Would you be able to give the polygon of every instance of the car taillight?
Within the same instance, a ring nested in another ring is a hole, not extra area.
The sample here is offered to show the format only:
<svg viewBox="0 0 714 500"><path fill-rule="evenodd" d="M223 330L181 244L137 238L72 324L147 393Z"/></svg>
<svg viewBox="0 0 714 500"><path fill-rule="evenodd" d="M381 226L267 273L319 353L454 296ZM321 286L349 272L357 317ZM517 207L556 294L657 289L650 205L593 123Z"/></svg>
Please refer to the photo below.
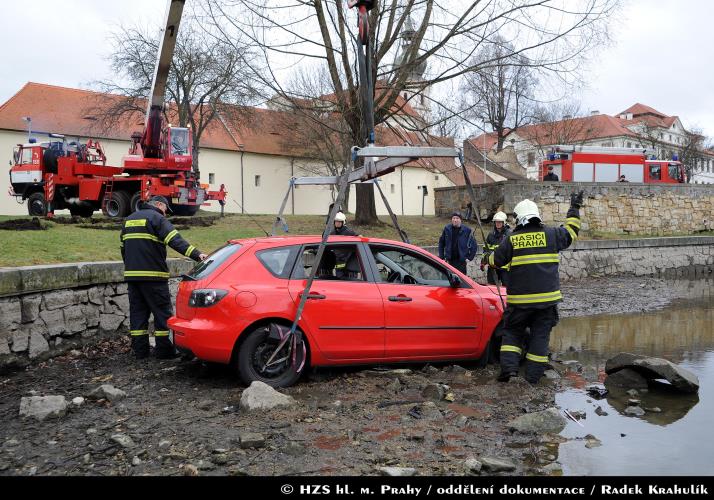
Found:
<svg viewBox="0 0 714 500"><path fill-rule="evenodd" d="M211 307L228 294L228 291L219 289L197 289L192 292L189 301L189 306L197 308L206 307Z"/></svg>

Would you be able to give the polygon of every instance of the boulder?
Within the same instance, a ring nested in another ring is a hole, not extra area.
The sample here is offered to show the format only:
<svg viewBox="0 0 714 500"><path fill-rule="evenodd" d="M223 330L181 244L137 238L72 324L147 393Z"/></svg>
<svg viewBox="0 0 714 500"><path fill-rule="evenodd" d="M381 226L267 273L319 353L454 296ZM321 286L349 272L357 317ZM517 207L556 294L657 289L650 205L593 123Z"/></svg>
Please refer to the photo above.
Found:
<svg viewBox="0 0 714 500"><path fill-rule="evenodd" d="M440 384L428 384L422 391L422 396L426 399L437 401L441 401L444 396L444 387Z"/></svg>
<svg viewBox="0 0 714 500"><path fill-rule="evenodd" d="M108 333L116 332L121 325L125 318L126 317L115 314L100 314L100 329L105 332L110 332Z"/></svg>
<svg viewBox="0 0 714 500"><path fill-rule="evenodd" d="M103 384L97 388L92 391L88 396L95 399L106 399L113 402L126 398L126 394L124 391L120 390L109 384Z"/></svg>
<svg viewBox="0 0 714 500"><path fill-rule="evenodd" d="M256 433L247 432L240 434L240 447L244 449L251 448L262 448L265 444L265 439L263 435Z"/></svg>
<svg viewBox="0 0 714 500"><path fill-rule="evenodd" d="M605 380L605 385L609 388L617 387L627 389L643 389L648 387L647 379L635 370L628 368L624 368L609 375Z"/></svg>
<svg viewBox="0 0 714 500"><path fill-rule="evenodd" d="M22 305L21 309L22 317L22 322L27 323L32 322L38 319L40 310L40 306L42 299L41 295L36 295L32 296L26 296L22 298Z"/></svg>
<svg viewBox="0 0 714 500"><path fill-rule="evenodd" d="M22 308L20 299L11 299L0 300L0 331L5 330L10 331L18 324L22 322Z"/></svg>
<svg viewBox="0 0 714 500"><path fill-rule="evenodd" d="M478 460L474 458L469 458L464 462L464 466L467 473L478 474L482 470L483 464Z"/></svg>
<svg viewBox="0 0 714 500"><path fill-rule="evenodd" d="M39 313L40 318L43 320L47 327L50 337L56 337L65 332L64 316L62 310L51 310L53 311L44 310Z"/></svg>
<svg viewBox="0 0 714 500"><path fill-rule="evenodd" d="M35 418L41 422L47 418L58 418L64 416L67 410L67 402L64 396L33 396L21 398L19 416Z"/></svg>
<svg viewBox="0 0 714 500"><path fill-rule="evenodd" d="M240 408L249 411L270 409L280 407L287 407L295 405L296 401L291 397L280 393L265 383L258 381L254 381L248 388L243 391L240 401Z"/></svg>
<svg viewBox="0 0 714 500"><path fill-rule="evenodd" d="M77 333L86 329L87 325L87 318L85 314L84 307L81 305L74 305L76 306L71 306L64 309L64 318L66 330L73 333Z"/></svg>
<svg viewBox="0 0 714 500"><path fill-rule="evenodd" d="M648 358L636 360L633 365L643 371L651 378L664 378L674 387L682 392L689 393L696 393L699 389L699 381L697 376L693 373L665 359L648 357Z"/></svg>
<svg viewBox="0 0 714 500"><path fill-rule="evenodd" d="M636 360L645 358L646 356L635 354L622 352L607 360L605 366L605 370L608 375L614 373L623 369L631 366L634 362Z"/></svg>
<svg viewBox="0 0 714 500"><path fill-rule="evenodd" d="M566 420L560 413L558 409L554 408L550 408L545 410L537 412L525 414L512 420L508 425L509 429L524 433L551 433L556 434L560 432L565 428Z"/></svg>
<svg viewBox="0 0 714 500"><path fill-rule="evenodd" d="M55 310L64 308L76 304L77 302L76 294L71 290L62 290L58 291L50 292L44 295L44 310Z"/></svg>
<svg viewBox="0 0 714 500"><path fill-rule="evenodd" d="M18 353L27 351L29 346L29 331L25 330L19 330L12 333L12 353Z"/></svg>
<svg viewBox="0 0 714 500"><path fill-rule="evenodd" d="M516 469L516 465L510 461L502 459L490 457L482 457L480 460L483 470L490 472L507 472L512 471Z"/></svg>
<svg viewBox="0 0 714 500"><path fill-rule="evenodd" d="M624 413L627 415L638 416L638 417L646 415L645 414L645 412L641 407L637 406L629 406L625 409Z"/></svg>
<svg viewBox="0 0 714 500"><path fill-rule="evenodd" d="M29 358L34 359L50 349L48 342L40 332L32 330L30 335L29 342Z"/></svg>

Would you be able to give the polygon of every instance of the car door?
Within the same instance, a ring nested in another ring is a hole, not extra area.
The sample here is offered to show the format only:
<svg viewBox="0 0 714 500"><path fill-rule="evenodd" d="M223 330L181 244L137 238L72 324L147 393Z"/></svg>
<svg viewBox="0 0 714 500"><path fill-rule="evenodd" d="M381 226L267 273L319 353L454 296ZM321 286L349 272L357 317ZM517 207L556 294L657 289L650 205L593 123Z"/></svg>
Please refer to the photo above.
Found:
<svg viewBox="0 0 714 500"><path fill-rule="evenodd" d="M330 244L326 248L302 315L302 319L324 356L334 360L378 360L384 357L384 311L382 299L375 282L368 278L364 248L360 243L348 244ZM289 285L290 294L297 305L306 286L317 253L317 244L304 247L296 262Z"/></svg>
<svg viewBox="0 0 714 500"><path fill-rule="evenodd" d="M482 332L482 311L481 300L477 292L466 284L456 288L450 286L447 268L435 260L413 250L397 246L369 244L370 252L375 270L375 279L384 304L386 334L385 357L396 360L403 359L430 359L470 355L476 352Z"/></svg>

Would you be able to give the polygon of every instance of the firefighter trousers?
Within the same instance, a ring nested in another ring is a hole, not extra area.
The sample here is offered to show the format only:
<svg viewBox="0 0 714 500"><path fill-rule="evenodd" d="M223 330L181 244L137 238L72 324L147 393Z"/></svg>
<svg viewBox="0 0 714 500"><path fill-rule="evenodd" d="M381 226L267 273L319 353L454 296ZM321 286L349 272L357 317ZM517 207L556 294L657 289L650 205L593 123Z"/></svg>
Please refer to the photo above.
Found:
<svg viewBox="0 0 714 500"><path fill-rule="evenodd" d="M503 338L500 350L501 369L502 373L517 373L522 355L527 344L525 379L534 384L538 382L545 370L548 361L549 339L551 330L558 322L557 304L542 309L528 308L522 308L509 305L504 314ZM530 329L530 335L526 335L526 328Z"/></svg>
<svg viewBox="0 0 714 500"><path fill-rule="evenodd" d="M130 323L130 332L134 354L140 358L148 356L149 352L148 324L150 315L154 317L154 333L156 341L156 348L155 353L157 357L168 355L174 350L169 338L169 333L167 322L172 314L172 303L167 281L137 281L128 283L128 294L130 309L129 319Z"/></svg>

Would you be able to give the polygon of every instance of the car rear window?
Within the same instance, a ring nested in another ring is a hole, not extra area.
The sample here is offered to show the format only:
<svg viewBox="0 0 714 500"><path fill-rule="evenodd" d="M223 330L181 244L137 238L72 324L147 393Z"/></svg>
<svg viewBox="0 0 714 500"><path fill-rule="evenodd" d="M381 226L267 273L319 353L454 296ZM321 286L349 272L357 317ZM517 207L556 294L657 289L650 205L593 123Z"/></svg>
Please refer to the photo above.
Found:
<svg viewBox="0 0 714 500"><path fill-rule="evenodd" d="M205 278L211 274L227 259L236 253L241 248L241 244L227 244L226 246L222 247L211 254L204 261L200 262L187 274L189 277L197 280Z"/></svg>
<svg viewBox="0 0 714 500"><path fill-rule="evenodd" d="M291 246L263 250L255 253L263 266L275 276L279 278L288 279L293 261L299 247Z"/></svg>

